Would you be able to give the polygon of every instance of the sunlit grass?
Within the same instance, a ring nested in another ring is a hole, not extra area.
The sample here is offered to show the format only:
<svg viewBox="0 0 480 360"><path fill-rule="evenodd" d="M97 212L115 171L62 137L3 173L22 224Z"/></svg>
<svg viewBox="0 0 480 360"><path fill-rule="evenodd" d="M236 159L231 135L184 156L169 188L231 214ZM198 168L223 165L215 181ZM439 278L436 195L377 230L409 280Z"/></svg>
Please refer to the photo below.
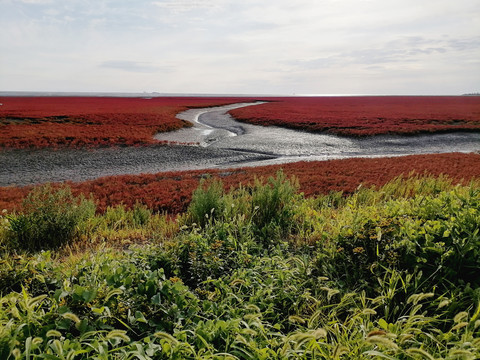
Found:
<svg viewBox="0 0 480 360"><path fill-rule="evenodd" d="M187 212L175 218L153 213L140 204L129 210L121 206L111 207L101 214L92 214L77 224L77 232L65 245L47 251L26 247L19 249L10 239L13 231L8 217L2 214L0 232L3 254L0 265L0 358L103 359L475 359L480 357L480 282L477 275L480 267L480 184L454 185L448 178L400 177L377 189L361 187L351 196L334 193L307 199L297 192L296 180L279 173L276 177L227 191L218 183L204 183L196 192Z"/></svg>

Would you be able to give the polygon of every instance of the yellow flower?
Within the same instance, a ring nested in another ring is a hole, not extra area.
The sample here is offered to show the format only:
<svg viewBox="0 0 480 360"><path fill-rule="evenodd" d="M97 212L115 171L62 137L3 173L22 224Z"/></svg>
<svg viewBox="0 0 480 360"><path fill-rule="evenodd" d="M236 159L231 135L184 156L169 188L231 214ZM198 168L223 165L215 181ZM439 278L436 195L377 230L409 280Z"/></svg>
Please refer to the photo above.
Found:
<svg viewBox="0 0 480 360"><path fill-rule="evenodd" d="M364 248L362 247L357 247L353 249L353 252L356 253L362 253L364 252Z"/></svg>

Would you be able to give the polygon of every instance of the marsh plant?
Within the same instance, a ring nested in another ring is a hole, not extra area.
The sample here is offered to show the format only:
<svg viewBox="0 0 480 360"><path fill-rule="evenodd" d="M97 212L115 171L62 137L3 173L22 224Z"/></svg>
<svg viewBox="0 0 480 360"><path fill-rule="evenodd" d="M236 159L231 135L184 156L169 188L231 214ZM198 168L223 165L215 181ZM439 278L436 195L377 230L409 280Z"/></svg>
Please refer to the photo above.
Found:
<svg viewBox="0 0 480 360"><path fill-rule="evenodd" d="M141 205L131 209L118 207L96 215L85 204L87 229L83 236L104 240L101 245L68 256L63 249L36 252L37 246L28 246L24 253L13 240L6 244L0 266L0 358L5 359L473 359L480 359L480 281L477 275L480 268L480 187L477 181L467 185L454 185L446 178L401 177L378 189L362 188L349 197L337 192L308 199L297 193L297 181L280 173L274 178L258 180L227 192L219 180L205 180L195 193L188 211L175 219L152 213ZM117 246L118 239L139 232L143 234L141 245ZM70 237L70 241L85 242L85 238ZM89 200L75 198L77 206Z"/></svg>
<svg viewBox="0 0 480 360"><path fill-rule="evenodd" d="M57 248L70 242L84 230L84 226L87 220L94 216L96 207L94 201L81 196L77 197L73 196L70 187L64 186L54 190L49 184L35 188L24 200L22 206L22 212L8 216L9 235L8 239L14 246L20 249L33 251L37 250Z"/></svg>
<svg viewBox="0 0 480 360"><path fill-rule="evenodd" d="M275 177L271 177L266 180L262 178L255 178L252 186L242 186L227 193L223 190L223 185L217 178L207 182L203 178L198 189L194 191L191 202L186 215L186 224L197 224L202 228L216 224L227 223L231 220L240 218L244 219L244 227L248 224L256 237L270 245L275 240L288 233L291 229L296 203L302 197L297 194L299 187L298 180L294 177L288 179L283 172L279 171Z"/></svg>

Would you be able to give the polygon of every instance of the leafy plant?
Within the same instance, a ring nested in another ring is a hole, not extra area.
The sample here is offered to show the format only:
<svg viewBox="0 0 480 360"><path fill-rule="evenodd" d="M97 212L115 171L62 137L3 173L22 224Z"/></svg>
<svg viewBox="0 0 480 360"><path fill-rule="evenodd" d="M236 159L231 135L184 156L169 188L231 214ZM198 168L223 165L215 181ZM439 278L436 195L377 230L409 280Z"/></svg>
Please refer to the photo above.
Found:
<svg viewBox="0 0 480 360"><path fill-rule="evenodd" d="M188 208L187 213L188 218L187 223L192 224L194 223L201 227L203 227L209 222L221 216L224 209L223 188L223 184L220 180L216 179L208 181L204 179L201 179L199 186L193 193L191 202Z"/></svg>
<svg viewBox="0 0 480 360"><path fill-rule="evenodd" d="M70 187L64 186L57 189L48 184L33 189L28 195L23 202L23 212L9 216L10 239L15 247L30 251L37 251L43 249L48 249L57 248L73 240L80 232L86 220L94 216L95 212L95 205L93 200L85 199L83 196L73 197Z"/></svg>
<svg viewBox="0 0 480 360"><path fill-rule="evenodd" d="M255 234L259 236L266 244L271 243L273 239L278 238L288 233L292 226L292 221L297 198L297 194L299 187L298 180L293 176L291 180L287 179L283 171L278 171L275 178L270 177L265 185L261 180L256 179L252 192L252 198L251 202L252 210L252 223L254 227Z"/></svg>
<svg viewBox="0 0 480 360"><path fill-rule="evenodd" d="M279 176L273 179L219 194L223 210L200 227L179 217L182 228L167 222L167 217L145 213L144 221L135 221L134 210L117 208L89 220L91 236L116 237L126 231L141 231L149 238L140 245L117 247L106 238L104 245L74 253L51 251L5 257L0 260L0 358L9 360L38 358L57 359L299 359L476 359L480 357L480 283L474 275L478 270L478 233L480 193L475 182L470 186L455 186L442 179L396 179L382 189L360 188L351 197L335 193L314 199L305 199L294 192L292 182ZM261 206L268 210L256 219Z"/></svg>

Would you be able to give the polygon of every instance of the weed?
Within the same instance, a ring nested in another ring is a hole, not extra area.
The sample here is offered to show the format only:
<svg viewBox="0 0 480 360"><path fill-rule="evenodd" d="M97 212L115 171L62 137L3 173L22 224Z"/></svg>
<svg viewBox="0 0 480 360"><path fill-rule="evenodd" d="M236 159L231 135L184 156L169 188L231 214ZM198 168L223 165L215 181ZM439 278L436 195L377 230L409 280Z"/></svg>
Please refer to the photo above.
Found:
<svg viewBox="0 0 480 360"><path fill-rule="evenodd" d="M196 198L198 208L192 208L176 222L139 206L135 209L115 207L86 221L83 244L105 237L103 245L86 252L67 255L64 250L20 254L9 248L10 253L0 261L0 357L8 360L40 358L59 359L319 359L439 359L475 359L480 357L480 283L475 275L480 267L478 260L480 195L478 183L467 186L454 186L445 179L397 179L380 189L360 188L351 197L335 193L314 199L305 199L296 192L295 181L278 174L274 178L226 192L218 181L211 190L204 182ZM145 236L141 246L114 246L116 240L135 233Z"/></svg>
<svg viewBox="0 0 480 360"><path fill-rule="evenodd" d="M73 240L82 230L85 225L87 220L93 216L95 212L95 205L93 201L85 199L83 196L77 197L73 196L69 187L65 186L55 189L50 185L47 184L36 188L26 197L23 203L23 213L8 215L10 235L10 240L14 247L30 251L37 251L43 249L48 249L57 248Z"/></svg>
<svg viewBox="0 0 480 360"><path fill-rule="evenodd" d="M219 180L215 179L208 181L202 179L198 188L193 192L192 199L187 212L189 217L188 224L196 224L201 227L204 227L208 222L221 216L224 209L223 188L223 183Z"/></svg>

